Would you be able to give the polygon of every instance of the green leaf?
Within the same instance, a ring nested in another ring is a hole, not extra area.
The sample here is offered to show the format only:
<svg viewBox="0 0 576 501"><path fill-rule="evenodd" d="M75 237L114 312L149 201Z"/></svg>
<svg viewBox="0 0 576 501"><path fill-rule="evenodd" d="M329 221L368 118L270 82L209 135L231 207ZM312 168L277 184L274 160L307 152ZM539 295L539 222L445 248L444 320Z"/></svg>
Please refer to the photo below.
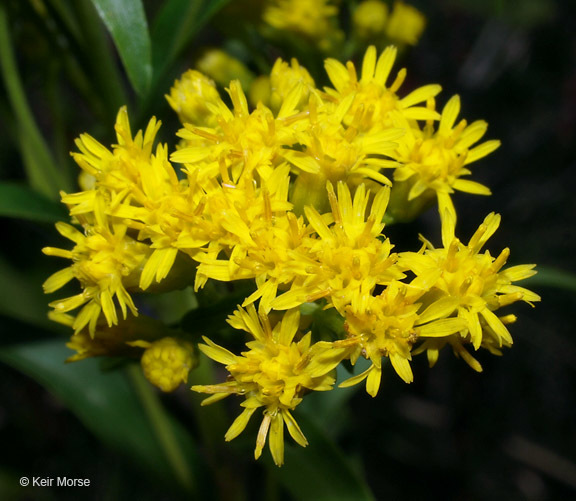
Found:
<svg viewBox="0 0 576 501"><path fill-rule="evenodd" d="M177 57L182 49L188 44L197 33L223 6L231 0L168 0L156 18L152 31L153 64L156 77L161 76Z"/></svg>
<svg viewBox="0 0 576 501"><path fill-rule="evenodd" d="M97 11L112 36L132 85L138 94L143 95L148 91L152 76L150 40L147 22L142 2L141 0L91 0Z"/></svg>
<svg viewBox="0 0 576 501"><path fill-rule="evenodd" d="M53 223L68 218L67 213L63 205L54 202L48 199L29 188L25 186L14 183L4 182L0 182L0 216L27 220L37 222Z"/></svg>
<svg viewBox="0 0 576 501"><path fill-rule="evenodd" d="M47 197L57 199L59 189L69 189L70 184L68 179L64 173L55 163L51 153L38 127L28 104L23 86L21 81L13 51L9 30L9 22L4 8L0 5L0 67L7 95L16 120L20 150L22 154L27 176L31 186L37 191Z"/></svg>
<svg viewBox="0 0 576 501"><path fill-rule="evenodd" d="M0 360L34 379L57 397L100 439L110 447L125 453L143 466L168 478L175 479L154 429L143 409L142 403L137 397L124 373L120 371L100 372L98 360L90 359L70 364L63 363L70 353L60 339L51 341L8 346L0 348ZM200 466L194 442L189 434L174 420L170 418L171 433L175 435L178 443L185 452L185 456L190 474Z"/></svg>
<svg viewBox="0 0 576 501"><path fill-rule="evenodd" d="M367 484L353 468L344 454L333 441L327 438L323 431L311 420L299 413L296 418L309 443L308 447L304 448L286 442L285 453L285 464L279 468L270 461L266 461L270 474L289 491L293 498L302 501L364 501L375 500Z"/></svg>
<svg viewBox="0 0 576 501"><path fill-rule="evenodd" d="M522 282L520 285L530 288L535 287L552 287L576 291L576 274L560 269L540 265L536 267L538 273Z"/></svg>

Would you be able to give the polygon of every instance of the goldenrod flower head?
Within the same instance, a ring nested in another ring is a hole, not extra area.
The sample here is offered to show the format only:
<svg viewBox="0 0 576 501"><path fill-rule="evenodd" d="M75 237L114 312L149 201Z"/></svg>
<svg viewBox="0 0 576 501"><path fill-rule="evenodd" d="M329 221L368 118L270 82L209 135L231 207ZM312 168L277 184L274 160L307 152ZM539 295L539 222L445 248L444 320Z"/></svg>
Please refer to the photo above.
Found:
<svg viewBox="0 0 576 501"><path fill-rule="evenodd" d="M226 86L233 80L239 80L244 88L248 89L254 78L253 74L243 62L220 49L213 48L205 51L200 59L196 63L198 70L211 78L222 87Z"/></svg>
<svg viewBox="0 0 576 501"><path fill-rule="evenodd" d="M334 59L327 59L324 66L335 89L326 88L326 92L340 102L350 95L355 95L354 101L350 107L347 116L348 121L355 119L360 130L365 131L374 128L379 129L394 126L394 118L398 112L407 120L435 120L440 117L435 111L418 105L437 95L441 90L440 85L432 84L420 87L401 99L397 93L406 77L406 69L400 70L392 83L387 85L392 67L396 59L397 51L396 47L392 46L387 47L378 58L375 46L370 46L364 56L360 78L359 79L354 64L350 61L345 65Z"/></svg>
<svg viewBox="0 0 576 501"><path fill-rule="evenodd" d="M207 77L199 71L189 70L182 75L180 79L175 81L174 85L171 89L170 95L165 96L170 105L178 115L181 123L192 123L199 126L209 125L214 125L215 119L205 103L215 103L221 98L213 80Z"/></svg>
<svg viewBox="0 0 576 501"><path fill-rule="evenodd" d="M419 10L412 6L406 4L400 0L396 0L386 26L386 35L393 42L401 44L416 45L421 36L426 24L426 18Z"/></svg>
<svg viewBox="0 0 576 501"><path fill-rule="evenodd" d="M447 210L455 214L450 195L455 190L476 194L489 195L491 190L479 183L460 178L472 172L465 166L484 157L499 147L501 141L491 140L472 147L487 131L487 123L483 121L476 121L468 125L465 119L455 124L460 110L460 96L453 96L447 103L442 111L441 118L436 131L430 123L421 130L405 123L407 132L399 144L396 159L401 163L394 172L394 180L400 183L407 181L408 185L396 186L396 190L408 191L406 200L409 202L421 196L426 197L436 194L438 199L440 213L442 214ZM406 202L398 201L399 205Z"/></svg>
<svg viewBox="0 0 576 501"><path fill-rule="evenodd" d="M286 201L289 183L289 167L285 165L275 169L267 180L264 187L258 190L224 188L220 192L222 196L211 197L208 201L208 211L224 230L220 235L219 241L230 248L228 259L218 258L218 251L214 252L210 249L204 254L198 254L195 258L200 263L197 274L197 286L202 285L203 277L226 281L250 278L255 278L258 289L244 301L244 305L261 298L260 306L265 312L270 310L270 301L274 299L279 285L292 283L303 264L296 264L291 256L301 243L307 230L301 218L296 218L289 210L292 206Z"/></svg>
<svg viewBox="0 0 576 501"><path fill-rule="evenodd" d="M263 15L263 21L276 29L304 37L317 44L323 50L328 50L336 39L341 38L341 33L336 27L338 7L329 0L273 0Z"/></svg>
<svg viewBox="0 0 576 501"><path fill-rule="evenodd" d="M301 94L304 90L302 86L297 86L284 101L276 117L269 108L260 103L254 111L250 112L246 97L239 82L234 80L227 89L233 104L233 110L229 109L224 102L220 101L214 111L218 118L218 128L198 128L188 124L177 134L184 139L195 141L198 136L207 140L211 147L185 147L171 155L171 160L184 163L189 174L196 175L199 182L222 175L224 183L242 186L253 183L255 168L263 178L269 177L271 168L281 163L287 147L297 142L296 131L298 125L306 118L299 115L294 118Z"/></svg>
<svg viewBox="0 0 576 501"><path fill-rule="evenodd" d="M241 404L244 409L226 433L226 441L232 440L244 430L250 418L258 408L264 407L264 415L258 435L254 458L259 459L270 430L269 446L275 463L280 466L283 462L284 450L284 423L292 437L303 448L308 442L290 412L300 403L307 390L324 391L332 389L334 378L331 373L341 360L345 352L345 348L335 348L328 342L311 343L311 334L298 336L300 314L298 308L287 311L282 320L272 327L266 314L257 312L252 304L246 311L240 307L228 321L233 327L250 333L254 340L247 343L249 350L237 356L204 337L206 344L198 345L201 351L214 360L225 365L230 374L229 381L217 385L193 386L194 391L214 394L202 403L206 404L214 402L232 394L244 395L245 401Z"/></svg>
<svg viewBox="0 0 576 501"><path fill-rule="evenodd" d="M302 213L305 205L310 205L323 212L328 208L325 186L327 181L334 183L343 181L353 187L362 183L368 183L372 191L376 191L382 184L391 186L390 180L380 172L382 168L396 166L397 162L383 157L387 155L393 155L405 131L391 127L366 131L362 132L362 113L360 108L350 123L345 124L345 119L354 100L354 94L350 94L336 106L330 103L322 102L317 94L311 97L309 105L309 126L298 135L298 143L305 147L302 151L294 150L285 151L284 156L297 170L298 176L294 184L291 200L294 204L296 213Z"/></svg>
<svg viewBox="0 0 576 501"><path fill-rule="evenodd" d="M371 39L377 37L381 37L384 31L388 17L388 8L387 4L379 0L365 0L358 5L354 11L353 16L353 20L354 32L362 39Z"/></svg>
<svg viewBox="0 0 576 501"><path fill-rule="evenodd" d="M126 288L137 286L143 265L150 252L148 245L137 241L126 235L126 225L113 225L111 229L107 227L85 227L85 234L65 223L57 223L56 227L60 234L73 241L75 245L72 251L48 247L43 249L44 254L72 259L72 265L55 273L44 282L44 292L49 293L58 290L75 277L82 284L83 292L67 299L55 301L49 304L58 312L65 313L83 306L72 325L77 333L89 324L90 333L94 335L96 324L102 312L109 326L119 323L114 298L122 312L122 317L126 318L128 308L135 316L138 312Z"/></svg>
<svg viewBox="0 0 576 501"><path fill-rule="evenodd" d="M167 146L159 144L153 154L153 143L160 124L153 117L143 135L141 131L132 139L126 107L119 111L116 126L118 141L111 152L88 135L82 135L77 143L82 153L73 155L83 169L95 178L94 189L69 195L64 194L61 200L71 206L71 214L79 217L82 223L106 226L105 220L120 221L132 229L139 230L138 241L150 240L153 251L140 276L140 287L145 290L154 279L158 282L165 278L172 267L178 251L173 245L186 221L175 214L185 212L193 196L187 192L187 182L179 180L175 170L168 160Z"/></svg>
<svg viewBox="0 0 576 501"><path fill-rule="evenodd" d="M346 326L349 338L341 344L355 346L350 359L354 363L361 354L373 364L364 372L345 381L339 387L347 387L358 383L366 379L366 390L371 396L375 397L380 387L383 357L389 357L394 370L407 383L413 382L413 375L410 365L412 347L419 337L436 336L448 336L457 332L465 326L461 319L443 319L444 312L434 304L420 314L421 304L417 302L424 292L394 280L379 296L368 296L363 309L346 308Z"/></svg>
<svg viewBox="0 0 576 501"><path fill-rule="evenodd" d="M134 186L128 203L121 203L109 209L110 214L123 221L133 229L138 230L138 240L150 240L152 252L141 273L139 287L145 291L153 282L160 282L169 274L178 254L178 240L193 218L195 209L200 205L198 188L189 186L188 182L179 180L173 167L167 159L167 147L159 145L156 154L151 156L148 162L141 163L139 185ZM197 239L196 247L200 247L209 241L202 232L194 232Z"/></svg>
<svg viewBox="0 0 576 501"><path fill-rule="evenodd" d="M358 187L352 200L348 186L339 182L337 197L331 184L327 184L332 212L323 217L312 207L305 207L306 216L312 228L318 237L309 239L305 244L307 250L305 263L306 279L294 284L289 292L284 293L271 303L274 309L284 309L294 307L303 303L325 297L342 313L349 304L354 309L360 308L377 285L384 285L393 280L404 276L394 265L397 256L391 253L392 245L388 239L381 240L381 232L385 224L381 222L385 212L389 194L389 188L383 188L376 194L367 217L367 209L370 196L363 184Z"/></svg>
<svg viewBox="0 0 576 501"><path fill-rule="evenodd" d="M300 65L296 59L292 58L290 64L279 58L276 61L271 71L270 78L270 88L271 92L270 99L270 107L276 111L280 109L284 101L294 90L295 86L301 86L304 88L300 95L299 101L294 107L298 109L302 109L304 104L307 104L311 89L315 89L315 83L306 68Z"/></svg>
<svg viewBox="0 0 576 501"><path fill-rule="evenodd" d="M145 131L139 131L133 138L131 131L126 106L119 110L115 126L118 144L112 146L112 152L88 134L81 134L76 143L80 153L72 153L73 158L87 176L83 185L84 191L72 194L62 193L62 201L69 206L71 215L80 217L82 221L91 224L97 223L101 225L108 206L116 206L120 203L140 185L142 172L142 166L150 162L155 138L161 124L155 118L151 119Z"/></svg>
<svg viewBox="0 0 576 501"><path fill-rule="evenodd" d="M507 346L512 345L512 338L504 323L510 323L509 318L504 321L493 312L499 309L520 300L530 303L541 300L538 295L512 283L527 278L535 274L534 265L520 265L502 270L510 254L509 249L504 249L496 259L487 251L480 253L485 244L497 229L500 223L500 215L490 213L466 245L454 236L455 219L451 213L446 210L442 223L442 248L435 248L426 240L424 253L406 253L400 254L399 264L409 269L416 275L413 285L429 290L435 299L440 298L435 307L447 317L453 316L462 320L466 324L455 337L460 340L471 343L476 350L482 346L488 348Z"/></svg>
<svg viewBox="0 0 576 501"><path fill-rule="evenodd" d="M177 389L180 384L187 381L189 372L197 365L197 359L194 352L194 348L192 344L184 340L171 337L166 337L151 343L139 344L137 346L143 346L147 345L141 359L141 364L144 375L150 382L165 392L171 392Z"/></svg>

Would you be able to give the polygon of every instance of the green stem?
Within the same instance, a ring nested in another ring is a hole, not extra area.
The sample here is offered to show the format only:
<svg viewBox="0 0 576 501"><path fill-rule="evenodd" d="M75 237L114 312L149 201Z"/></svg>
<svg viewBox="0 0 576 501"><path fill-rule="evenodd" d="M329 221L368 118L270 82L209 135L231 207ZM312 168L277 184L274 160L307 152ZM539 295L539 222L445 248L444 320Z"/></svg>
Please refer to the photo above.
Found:
<svg viewBox="0 0 576 501"><path fill-rule="evenodd" d="M2 75L10 103L18 124L18 130L24 162L31 186L39 192L52 199L57 199L59 190L63 189L68 190L71 186L69 181L62 171L58 169L53 159L52 155L41 134L28 104L16 64L9 32L8 20L4 7L0 6L0 67L2 71Z"/></svg>
<svg viewBox="0 0 576 501"><path fill-rule="evenodd" d="M168 415L165 411L158 396L144 377L139 366L133 364L127 370L132 383L154 430L157 438L177 478L183 487L190 491L196 490L195 483L182 451L174 434Z"/></svg>

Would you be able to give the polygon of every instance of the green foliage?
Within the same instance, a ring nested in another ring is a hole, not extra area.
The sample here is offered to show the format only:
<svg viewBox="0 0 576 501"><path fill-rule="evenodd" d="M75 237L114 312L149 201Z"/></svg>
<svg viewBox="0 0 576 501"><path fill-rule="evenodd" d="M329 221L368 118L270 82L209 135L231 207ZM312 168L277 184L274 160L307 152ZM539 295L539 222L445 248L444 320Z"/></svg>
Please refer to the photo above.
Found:
<svg viewBox="0 0 576 501"><path fill-rule="evenodd" d="M137 93L143 96L148 90L152 76L152 69L150 39L148 31L148 25L141 0L92 0L101 18L111 34L130 80Z"/></svg>
<svg viewBox="0 0 576 501"><path fill-rule="evenodd" d="M134 392L126 373L118 371L102 373L97 360L88 360L81 363L65 364L64 360L71 354L60 339L48 341L1 347L0 360L34 379L53 394L84 423L87 428L110 447L122 452L144 467L151 473L170 480L175 478L161 441L167 439L158 435L155 423L150 420L144 411L154 397L146 396L144 400L136 395L151 391L146 389ZM155 419L162 419L162 433L175 436L178 449L182 449L182 460L187 467L188 487L192 485L192 476L199 460L196 446L188 432L170 417L161 415L165 412L156 407Z"/></svg>
<svg viewBox="0 0 576 501"><path fill-rule="evenodd" d="M14 183L0 182L0 216L20 219L42 223L54 223L64 219L68 216L63 206L48 199L24 185Z"/></svg>
<svg viewBox="0 0 576 501"><path fill-rule="evenodd" d="M279 469L272 464L268 463L269 473L292 494L293 498L303 501L371 501L375 499L366 483L352 467L349 460L335 444L314 421L306 417L299 416L299 421L306 434L309 444L305 450L295 445L287 446L285 451L286 463Z"/></svg>

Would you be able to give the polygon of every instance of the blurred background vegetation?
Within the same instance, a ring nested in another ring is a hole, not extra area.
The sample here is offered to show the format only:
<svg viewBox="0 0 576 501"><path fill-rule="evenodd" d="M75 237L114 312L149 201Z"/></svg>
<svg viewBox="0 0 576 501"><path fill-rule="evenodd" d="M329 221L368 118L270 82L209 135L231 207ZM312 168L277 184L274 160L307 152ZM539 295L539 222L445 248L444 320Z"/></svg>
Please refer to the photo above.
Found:
<svg viewBox="0 0 576 501"><path fill-rule="evenodd" d="M0 218L3 242L0 253L0 499L118 499L282 499L374 499L535 500L569 499L576 497L576 335L573 315L576 308L576 195L576 4L570 0L476 1L471 0L411 1L429 20L420 43L403 54L409 77L405 90L433 82L443 85L442 104L455 92L462 97L464 117L489 121L488 137L502 139L502 147L474 170L474 179L492 188L493 197L456 197L461 233L469 236L489 211L502 213L502 227L490 242L494 251L510 246L513 264L537 262L542 271L529 284L543 298L536 308L517 306L518 322L511 329L516 344L500 358L479 354L485 372L477 374L461 361L445 354L431 371L422 357L414 361L415 382L408 386L389 370L376 400L354 389L303 404L301 424L312 445L304 451L287 448L286 465L278 471L266 457L258 465L251 459L255 427L229 445L221 438L235 410L198 407L199 400L186 389L161 397L129 366L90 360L70 365L61 363L71 353L63 345L69 333L46 320L47 302L40 285L60 264L40 253L42 246L60 244L52 223L67 216L57 202L59 189L73 189L77 172L69 155L79 134L86 131L105 144L113 142L113 121L119 106L128 103L136 131L154 114L163 120L161 140L173 145L178 123L163 97L176 77L193 65L206 46L225 48L258 75L279 56L291 58L290 45L263 43L226 1L164 1L126 2L78 0L5 1L0 6L0 57L3 79L0 83ZM418 232L439 235L437 218L426 214L416 223L386 230L399 249L416 249ZM17 480L22 476L90 478L89 489L22 489ZM311 72L319 79L322 55L308 57ZM204 365L192 377L208 380L211 367ZM245 2L245 12L252 13L260 2ZM342 7L342 26L349 24L347 8ZM176 306L182 297L166 301Z"/></svg>

